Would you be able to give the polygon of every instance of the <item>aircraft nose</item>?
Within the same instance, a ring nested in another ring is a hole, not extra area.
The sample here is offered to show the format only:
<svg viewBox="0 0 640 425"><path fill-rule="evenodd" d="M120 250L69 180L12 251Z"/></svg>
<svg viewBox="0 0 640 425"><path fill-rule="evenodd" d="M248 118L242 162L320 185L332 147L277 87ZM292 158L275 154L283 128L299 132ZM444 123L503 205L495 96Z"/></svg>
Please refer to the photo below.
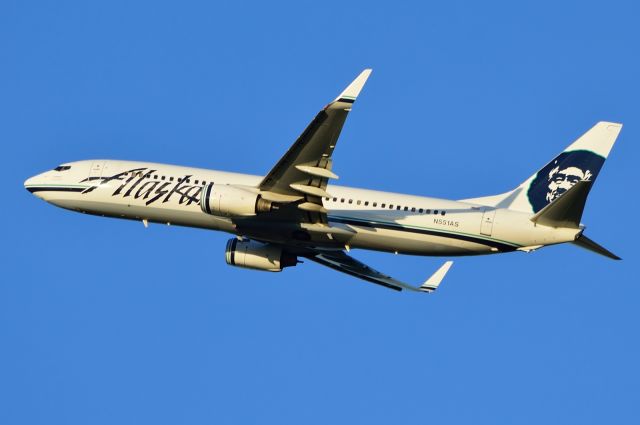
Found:
<svg viewBox="0 0 640 425"><path fill-rule="evenodd" d="M40 174L36 175L29 178L24 181L24 186L26 190L35 195L39 197L39 191L37 194L37 187L43 184L46 180L44 173Z"/></svg>
<svg viewBox="0 0 640 425"><path fill-rule="evenodd" d="M35 177L37 176L34 176L29 178L24 181L24 185L25 189L31 192L30 187L34 185Z"/></svg>

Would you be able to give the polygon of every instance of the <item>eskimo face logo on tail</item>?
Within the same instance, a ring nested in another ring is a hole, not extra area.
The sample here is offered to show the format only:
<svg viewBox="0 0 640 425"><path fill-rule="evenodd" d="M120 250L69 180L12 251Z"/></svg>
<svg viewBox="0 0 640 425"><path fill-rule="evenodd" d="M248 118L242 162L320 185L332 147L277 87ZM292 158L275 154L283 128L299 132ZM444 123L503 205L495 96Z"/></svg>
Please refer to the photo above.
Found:
<svg viewBox="0 0 640 425"><path fill-rule="evenodd" d="M536 176L533 180L527 193L528 198L533 208L534 212L537 212L559 197L579 181L584 180L595 180L605 160L603 157L592 152L584 150L565 152L562 153L538 172Z"/></svg>

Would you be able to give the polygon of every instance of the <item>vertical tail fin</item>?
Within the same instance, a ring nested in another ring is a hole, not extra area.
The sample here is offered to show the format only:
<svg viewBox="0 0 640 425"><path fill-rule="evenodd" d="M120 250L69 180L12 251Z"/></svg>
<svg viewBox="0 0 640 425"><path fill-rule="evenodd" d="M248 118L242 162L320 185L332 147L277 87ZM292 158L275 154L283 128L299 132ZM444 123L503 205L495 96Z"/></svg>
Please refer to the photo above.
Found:
<svg viewBox="0 0 640 425"><path fill-rule="evenodd" d="M599 122L536 173L530 177L512 191L498 195L464 200L468 202L510 209L532 213L536 213L558 198L579 181L584 180L594 182L598 175L622 127L622 124L609 122Z"/></svg>

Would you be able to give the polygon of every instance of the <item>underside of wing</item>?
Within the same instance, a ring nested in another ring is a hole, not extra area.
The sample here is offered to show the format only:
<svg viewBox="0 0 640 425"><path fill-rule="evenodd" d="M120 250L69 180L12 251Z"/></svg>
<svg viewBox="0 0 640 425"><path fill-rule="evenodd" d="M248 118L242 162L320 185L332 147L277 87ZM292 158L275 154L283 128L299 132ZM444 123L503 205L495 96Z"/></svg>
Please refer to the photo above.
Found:
<svg viewBox="0 0 640 425"><path fill-rule="evenodd" d="M339 177L332 172L332 155L346 118L354 102L372 71L368 69L362 72L337 98L322 109L311 122L286 153L260 183L259 188L263 197L276 200L285 197L290 197L297 200L297 207L301 212L302 221L313 223L326 223L326 212L322 203L322 198L330 196L326 191L328 179L335 179Z"/></svg>
<svg viewBox="0 0 640 425"><path fill-rule="evenodd" d="M338 228L329 225L323 199L331 196L326 191L328 180L339 178L332 170L332 155L347 115L370 74L372 70L366 69L336 98L320 111L285 154L264 178L257 188L260 198L272 203L269 211L257 217L238 217L233 220L240 234L259 240L282 244L292 244L298 246L344 247L354 233L347 228Z"/></svg>
<svg viewBox="0 0 640 425"><path fill-rule="evenodd" d="M445 262L435 273L420 286L414 286L400 281L378 271L355 259L343 251L315 251L312 253L306 254L305 257L320 264L361 279L373 283L395 290L400 291L404 289L412 291L425 292L432 292L436 290L451 266L453 262L449 261Z"/></svg>

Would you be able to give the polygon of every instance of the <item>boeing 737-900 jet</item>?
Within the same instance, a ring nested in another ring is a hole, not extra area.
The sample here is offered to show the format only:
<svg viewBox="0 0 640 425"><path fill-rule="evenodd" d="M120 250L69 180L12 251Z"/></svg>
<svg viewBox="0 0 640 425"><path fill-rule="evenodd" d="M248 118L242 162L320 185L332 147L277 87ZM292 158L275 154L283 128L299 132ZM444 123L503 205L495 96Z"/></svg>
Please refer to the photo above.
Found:
<svg viewBox="0 0 640 425"><path fill-rule="evenodd" d="M227 232L235 235L226 245L225 257L228 265L267 271L279 271L299 263L298 258L305 258L347 274L391 289L430 292L437 288L453 262L447 261L421 285L410 285L375 270L350 256L349 251L355 248L425 256L460 256L520 251L529 252L545 246L569 242L614 259L619 258L585 236L581 218L588 194L622 127L617 123L599 122L541 169L514 189L503 194L462 200L449 200L337 186L328 182L338 178L333 169L333 154L344 122L372 70L362 72L340 95L321 110L284 155L265 176L242 174L153 163L112 160L90 160L66 163L26 180L25 188L36 196L59 207L88 214L150 222L194 227Z"/></svg>

